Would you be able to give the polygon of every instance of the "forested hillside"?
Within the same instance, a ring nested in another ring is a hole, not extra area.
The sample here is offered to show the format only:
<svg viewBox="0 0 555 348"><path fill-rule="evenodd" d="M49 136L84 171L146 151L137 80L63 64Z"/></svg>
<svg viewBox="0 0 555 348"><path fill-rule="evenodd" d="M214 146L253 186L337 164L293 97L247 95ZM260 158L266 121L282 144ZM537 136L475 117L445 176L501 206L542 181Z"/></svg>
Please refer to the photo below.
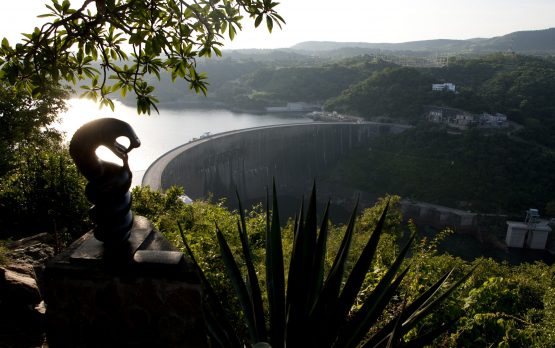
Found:
<svg viewBox="0 0 555 348"><path fill-rule="evenodd" d="M335 179L346 182L378 196L387 193L395 193L405 197L485 213L506 213L520 215L529 207L537 207L544 213L544 208L550 202L555 200L555 182L553 174L555 170L555 154L538 146L513 139L503 134L485 134L475 131L454 135L443 129L418 127L397 135L389 135L376 138L370 146L352 153L337 165L333 175Z"/></svg>
<svg viewBox="0 0 555 348"><path fill-rule="evenodd" d="M322 105L326 110L359 116L366 119L418 125L417 129L402 135L378 139L370 151L362 150L350 156L335 174L357 187L376 194L395 193L428 201L482 211L519 212L531 206L542 208L551 201L555 201L552 163L555 146L555 59L508 54L468 57L452 57L446 66L439 68L402 67L373 56L365 55L337 60L268 51L236 52L226 59L199 62L200 70L206 71L211 88L208 97L194 96L180 85L160 84L161 101L194 103L233 109L264 112L267 106L282 106L289 102L305 102ZM475 131L453 135L444 127L425 123L425 112L430 105L455 108L473 113L504 113L511 122L511 127L494 131ZM431 84L448 82L456 84L456 93L432 91Z"/></svg>

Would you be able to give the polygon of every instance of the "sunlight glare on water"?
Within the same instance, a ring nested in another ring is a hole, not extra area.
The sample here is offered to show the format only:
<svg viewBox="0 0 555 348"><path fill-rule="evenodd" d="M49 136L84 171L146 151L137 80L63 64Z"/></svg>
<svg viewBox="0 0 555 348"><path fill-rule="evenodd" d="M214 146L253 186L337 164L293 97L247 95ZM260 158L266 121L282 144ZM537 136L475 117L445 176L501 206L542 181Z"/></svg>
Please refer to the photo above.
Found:
<svg viewBox="0 0 555 348"><path fill-rule="evenodd" d="M206 133L214 134L232 130L269 125L302 122L312 122L307 118L289 115L236 113L227 110L217 109L193 109L185 108L178 110L160 108L160 115L153 111L153 115L137 115L135 107L125 105L115 100L115 112L106 107L99 109L98 104L86 99L69 99L68 104L68 111L60 115L62 120L57 128L66 133L66 140L69 141L76 130L85 123L101 117L111 117L120 119L130 124L141 141L141 146L131 151L129 157L129 163L134 175L134 185L140 184L144 172L153 161L166 152ZM117 163L122 163L109 149L101 148L96 152L100 158Z"/></svg>

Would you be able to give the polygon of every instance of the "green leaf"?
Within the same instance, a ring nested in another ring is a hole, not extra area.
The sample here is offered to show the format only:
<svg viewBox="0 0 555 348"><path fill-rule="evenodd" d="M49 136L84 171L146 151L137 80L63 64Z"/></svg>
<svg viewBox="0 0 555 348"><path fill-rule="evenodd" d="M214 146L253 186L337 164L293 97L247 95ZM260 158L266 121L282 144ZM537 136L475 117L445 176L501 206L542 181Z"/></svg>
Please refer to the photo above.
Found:
<svg viewBox="0 0 555 348"><path fill-rule="evenodd" d="M342 318L333 318L333 314L338 302L340 289L352 239L358 207L358 200L357 200L340 246L322 289L321 293L316 302L309 319L309 323L320 323L321 328L311 327L311 331L318 330L322 332L317 338L316 346L329 346L333 341L329 342L332 338L331 330L338 330L334 325L337 321L342 321Z"/></svg>
<svg viewBox="0 0 555 348"><path fill-rule="evenodd" d="M404 342L403 347L406 348L417 348L429 346L432 346L434 340L444 333L446 331L457 321L455 320L450 320L434 328L430 331L423 334L421 333L416 337L407 342Z"/></svg>
<svg viewBox="0 0 555 348"><path fill-rule="evenodd" d="M211 337L217 341L221 347L239 347L240 345L239 341L233 330L232 326L225 313L225 311L219 300L214 290L203 271L199 265L185 237L181 224L177 222L182 241L188 255L201 279L201 283L206 296L206 300L202 302L205 308L204 313L206 317L206 323Z"/></svg>
<svg viewBox="0 0 555 348"><path fill-rule="evenodd" d="M311 311L312 311L317 302L318 298L323 286L325 263L326 251L327 247L328 227L329 212L330 206L330 201L328 201L324 212L324 216L321 225L316 247L314 265L316 271L315 274L315 288L312 293L316 294L312 300L311 307Z"/></svg>
<svg viewBox="0 0 555 348"><path fill-rule="evenodd" d="M70 8L70 4L69 0L64 0L62 4L61 11L64 12L68 12L66 11Z"/></svg>
<svg viewBox="0 0 555 348"><path fill-rule="evenodd" d="M286 301L286 316L287 318L286 329L288 333L287 338L288 341L295 341L300 345L298 332L303 322L302 318L305 314L303 310L302 298L305 293L304 283L305 279L302 275L303 268L302 261L302 242L298 241L303 239L300 236L304 234L304 199L302 199L299 213L296 215L295 220L293 245L289 268Z"/></svg>
<svg viewBox="0 0 555 348"><path fill-rule="evenodd" d="M448 278L452 273L453 269L446 273L435 283L409 305L405 309L399 316L401 316L402 326L402 335L410 330L425 316L429 314L470 276L476 268L476 265L464 276L456 282L448 289L435 299L434 296L446 282ZM397 318L394 318L368 340L364 347L373 347L386 338L393 327Z"/></svg>
<svg viewBox="0 0 555 348"><path fill-rule="evenodd" d="M255 28L256 28L260 25L263 19L263 15L261 14L259 14L255 20L255 24L254 22Z"/></svg>
<svg viewBox="0 0 555 348"><path fill-rule="evenodd" d="M355 315L339 336L339 342L346 347L356 346L359 341L364 337L370 328L380 316L383 310L387 305L402 280L408 271L408 267L399 275L393 283L390 283L399 269L416 236L413 234L394 262L390 267L386 273L380 280L370 295L366 298L362 307Z"/></svg>
<svg viewBox="0 0 555 348"><path fill-rule="evenodd" d="M245 263L247 269L250 288L251 301L253 306L254 322L256 330L256 338L255 342L267 341L267 335L262 296L257 275L254 267L252 254L249 246L245 214L238 192L236 190L240 217L240 225L238 221L238 229L241 241Z"/></svg>
<svg viewBox="0 0 555 348"><path fill-rule="evenodd" d="M110 99L105 99L107 104L110 108L112 112L114 111L115 107L113 101Z"/></svg>
<svg viewBox="0 0 555 348"><path fill-rule="evenodd" d="M345 317L354 303L357 295L361 288L375 254L387 214L389 206L389 201L388 201L372 234L350 274L347 280L340 297L337 310L336 316L341 318Z"/></svg>
<svg viewBox="0 0 555 348"><path fill-rule="evenodd" d="M286 22L283 18L282 16L277 13L273 13L272 16L273 17L277 19L278 25L281 21L281 23L286 24ZM280 26L281 28L281 25Z"/></svg>
<svg viewBox="0 0 555 348"><path fill-rule="evenodd" d="M53 0L53 4L56 10L59 12L62 10L62 7L57 0Z"/></svg>
<svg viewBox="0 0 555 348"><path fill-rule="evenodd" d="M317 303L317 307L314 311L315 315L319 316L324 312L324 308L337 301L343 277L345 266L347 260L350 247L356 219L358 207L358 199L351 214L347 228L338 251L323 287L322 293Z"/></svg>
<svg viewBox="0 0 555 348"><path fill-rule="evenodd" d="M395 323L393 330L389 336L389 340L387 344L387 348L392 348L397 347L400 345L400 341L402 337L401 330L401 318L399 315L399 317ZM403 305L403 309L404 311L404 307Z"/></svg>
<svg viewBox="0 0 555 348"><path fill-rule="evenodd" d="M253 306L248 291L243 278L227 242L216 224L216 232L221 254L228 274L231 279L233 286L234 287L247 321L247 327L251 341L256 342L257 338L256 326Z"/></svg>
<svg viewBox="0 0 555 348"><path fill-rule="evenodd" d="M236 31L233 25L230 24L228 30L228 32L230 40L233 40L236 34Z"/></svg>
<svg viewBox="0 0 555 348"><path fill-rule="evenodd" d="M273 181L273 205L271 221L271 225L266 232L266 275L270 317L270 342L273 348L278 348L283 347L285 335L285 288L283 256L281 241L281 230L279 222L279 213L275 180ZM267 221L271 220L268 215Z"/></svg>
<svg viewBox="0 0 555 348"><path fill-rule="evenodd" d="M273 26L273 19L269 16L266 17L267 28L270 33L272 32Z"/></svg>
<svg viewBox="0 0 555 348"><path fill-rule="evenodd" d="M402 326L406 327L405 331L409 330L423 317L429 314L454 291L465 281L470 277L479 264L476 264L474 267L456 282L452 284L449 288L436 298L432 300L433 295L429 297L415 313L411 315L409 319ZM445 278L438 289L446 282L447 278Z"/></svg>
<svg viewBox="0 0 555 348"><path fill-rule="evenodd" d="M317 240L317 224L316 201L316 185L314 182L309 202L306 220L304 227L300 232L296 243L300 245L300 273L297 280L301 285L304 281L304 291L301 291L302 296L300 300L300 312L298 318L302 321L306 320L312 308L315 296L316 298L315 290L317 286L317 274L314 270L314 258Z"/></svg>

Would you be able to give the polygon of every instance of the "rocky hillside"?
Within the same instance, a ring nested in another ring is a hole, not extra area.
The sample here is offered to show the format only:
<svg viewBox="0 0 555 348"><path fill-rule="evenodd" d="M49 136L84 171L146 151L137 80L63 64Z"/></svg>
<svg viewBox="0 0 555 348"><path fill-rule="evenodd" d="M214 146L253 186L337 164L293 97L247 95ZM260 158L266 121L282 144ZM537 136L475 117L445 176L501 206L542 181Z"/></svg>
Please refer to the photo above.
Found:
<svg viewBox="0 0 555 348"><path fill-rule="evenodd" d="M54 240L50 235L44 233L27 238L1 246L0 275L0 347L41 347L44 340L44 317L45 309L39 288L40 281L45 262L54 255Z"/></svg>

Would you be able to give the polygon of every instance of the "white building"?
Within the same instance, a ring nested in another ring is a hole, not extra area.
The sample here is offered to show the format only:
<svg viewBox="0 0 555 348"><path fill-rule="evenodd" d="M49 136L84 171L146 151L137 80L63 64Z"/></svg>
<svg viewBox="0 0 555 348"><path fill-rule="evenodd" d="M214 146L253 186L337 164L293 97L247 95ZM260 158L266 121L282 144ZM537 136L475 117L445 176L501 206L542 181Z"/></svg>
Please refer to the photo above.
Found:
<svg viewBox="0 0 555 348"><path fill-rule="evenodd" d="M269 112L306 112L316 110L320 110L321 106L320 105L303 102L289 102L284 106L280 106L266 107L266 111Z"/></svg>
<svg viewBox="0 0 555 348"><path fill-rule="evenodd" d="M441 84L432 84L432 90L435 91L447 91L455 93L456 91L456 86L452 83L443 83Z"/></svg>
<svg viewBox="0 0 555 348"><path fill-rule="evenodd" d="M492 127L503 127L507 126L507 116L503 114L499 113L497 113L493 115L486 113L484 113L480 115L479 120L481 126Z"/></svg>
<svg viewBox="0 0 555 348"><path fill-rule="evenodd" d="M439 109L435 110L430 110L427 116L427 120L431 122L439 123L443 122L443 110Z"/></svg>
<svg viewBox="0 0 555 348"><path fill-rule="evenodd" d="M508 229L507 227L506 242L507 246L512 247L537 249L541 250L545 249L549 233L551 232L551 228L547 224L541 223L536 225L531 229L528 224L523 222L511 221L507 221Z"/></svg>
<svg viewBox="0 0 555 348"><path fill-rule="evenodd" d="M548 221L540 219L540 216L538 210L532 208L527 210L527 214L524 222L507 221L508 229L507 228L506 242L507 246L512 247L536 249L543 250L546 246L548 237L551 229L548 225Z"/></svg>
<svg viewBox="0 0 555 348"><path fill-rule="evenodd" d="M467 113L460 113L456 115L455 116L455 117L450 119L448 124L452 127L458 128L464 130L469 128L475 124L476 124L476 120L474 115Z"/></svg>

